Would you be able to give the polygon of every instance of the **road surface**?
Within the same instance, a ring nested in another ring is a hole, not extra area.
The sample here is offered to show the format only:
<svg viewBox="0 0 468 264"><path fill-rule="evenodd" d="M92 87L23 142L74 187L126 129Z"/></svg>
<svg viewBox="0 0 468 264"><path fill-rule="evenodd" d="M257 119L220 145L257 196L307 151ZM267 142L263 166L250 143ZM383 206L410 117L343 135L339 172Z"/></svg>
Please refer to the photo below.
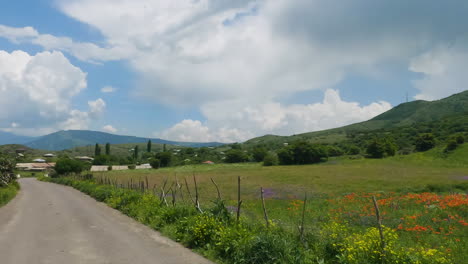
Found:
<svg viewBox="0 0 468 264"><path fill-rule="evenodd" d="M181 264L185 263L196 264L204 264L213 263L196 254L115 210L69 187L43 182L32 179L20 179L21 190L16 198L4 207L0 208L0 264L84 264L88 263L99 264L107 263L118 264L149 264Z"/></svg>

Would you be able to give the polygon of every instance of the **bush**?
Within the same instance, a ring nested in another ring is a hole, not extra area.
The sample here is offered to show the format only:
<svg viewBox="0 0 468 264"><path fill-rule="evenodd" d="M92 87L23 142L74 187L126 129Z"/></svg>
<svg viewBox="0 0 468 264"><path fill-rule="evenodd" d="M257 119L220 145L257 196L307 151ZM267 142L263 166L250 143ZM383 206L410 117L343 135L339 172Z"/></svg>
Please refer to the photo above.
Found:
<svg viewBox="0 0 468 264"><path fill-rule="evenodd" d="M162 153L157 153L155 156L155 158L160 160L160 167L169 167L171 163L172 158L172 154L169 152L160 152Z"/></svg>
<svg viewBox="0 0 468 264"><path fill-rule="evenodd" d="M128 165L128 169L133 170L137 169L136 168L136 165L134 164L132 165Z"/></svg>
<svg viewBox="0 0 468 264"><path fill-rule="evenodd" d="M113 168L112 165L109 165L107 169L108 171L112 171Z"/></svg>
<svg viewBox="0 0 468 264"><path fill-rule="evenodd" d="M329 157L336 157L344 155L344 151L339 147L335 146L328 146L327 148L327 152Z"/></svg>
<svg viewBox="0 0 468 264"><path fill-rule="evenodd" d="M279 164L279 160L277 154L273 153L267 153L263 161L263 166L274 166Z"/></svg>
<svg viewBox="0 0 468 264"><path fill-rule="evenodd" d="M298 141L285 147L278 152L278 156L280 164L285 165L291 165L296 164L296 165L317 163L322 161L328 157L327 151L325 146L313 144L303 141Z"/></svg>
<svg viewBox="0 0 468 264"><path fill-rule="evenodd" d="M239 149L231 149L226 152L226 157L225 161L228 163L236 163L245 162L249 160L248 155L243 151Z"/></svg>
<svg viewBox="0 0 468 264"><path fill-rule="evenodd" d="M78 174L85 170L89 169L89 164L84 163L84 162L67 158L62 158L57 161L57 162L55 166L55 171L56 171L58 175L67 175L72 173L76 173Z"/></svg>
<svg viewBox="0 0 468 264"><path fill-rule="evenodd" d="M457 144L459 144L459 145L464 143L465 142L465 138L464 135L460 134L455 136L455 141L456 139Z"/></svg>
<svg viewBox="0 0 468 264"><path fill-rule="evenodd" d="M450 139L452 140L449 140L445 148L445 152L447 152L455 150L458 146L458 144L456 140L454 139Z"/></svg>
<svg viewBox="0 0 468 264"><path fill-rule="evenodd" d="M255 147L252 151L252 155L253 159L257 162L262 162L267 154L268 153L266 149L262 147Z"/></svg>
<svg viewBox="0 0 468 264"><path fill-rule="evenodd" d="M431 133L423 133L418 136L415 143L416 150L421 152L429 150L435 147L435 138L433 134Z"/></svg>
<svg viewBox="0 0 468 264"><path fill-rule="evenodd" d="M361 149L357 146L356 145L352 145L348 147L346 153L349 155L357 155L361 153Z"/></svg>
<svg viewBox="0 0 468 264"><path fill-rule="evenodd" d="M393 139L389 138L382 138L384 139L375 138L368 143L367 150L368 157L373 158L382 158L388 156L394 156L396 153L397 147Z"/></svg>
<svg viewBox="0 0 468 264"><path fill-rule="evenodd" d="M155 158L152 158L149 163L150 163L151 167L154 169L159 169L161 164L160 160Z"/></svg>

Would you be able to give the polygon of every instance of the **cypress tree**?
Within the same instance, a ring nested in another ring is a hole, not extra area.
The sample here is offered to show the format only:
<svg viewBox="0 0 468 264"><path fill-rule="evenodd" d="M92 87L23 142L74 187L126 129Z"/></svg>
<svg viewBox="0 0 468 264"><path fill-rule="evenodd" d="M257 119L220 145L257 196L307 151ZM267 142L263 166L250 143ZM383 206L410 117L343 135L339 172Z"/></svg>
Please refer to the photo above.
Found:
<svg viewBox="0 0 468 264"><path fill-rule="evenodd" d="M106 143L105 149L106 151L106 155L110 155L110 151L111 153L110 148L110 143Z"/></svg>
<svg viewBox="0 0 468 264"><path fill-rule="evenodd" d="M151 152L152 148L152 143L150 139L147 144L147 152Z"/></svg>
<svg viewBox="0 0 468 264"><path fill-rule="evenodd" d="M134 159L137 160L138 159L139 149L138 144L136 147L135 145L134 152Z"/></svg>
<svg viewBox="0 0 468 264"><path fill-rule="evenodd" d="M101 149L98 143L96 143L95 148L95 156L97 156L101 155Z"/></svg>

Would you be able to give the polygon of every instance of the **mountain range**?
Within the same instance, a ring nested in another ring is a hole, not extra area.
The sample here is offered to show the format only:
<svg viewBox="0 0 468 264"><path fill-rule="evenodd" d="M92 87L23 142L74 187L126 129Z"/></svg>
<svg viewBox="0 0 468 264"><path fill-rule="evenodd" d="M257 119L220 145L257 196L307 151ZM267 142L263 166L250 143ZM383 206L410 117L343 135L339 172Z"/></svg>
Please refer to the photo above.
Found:
<svg viewBox="0 0 468 264"><path fill-rule="evenodd" d="M186 142L182 142L172 141L155 138L148 138L129 136L116 135L108 133L95 131L81 130L68 130L66 131L60 131L37 138L18 136L10 133L2 132L0 134L0 145L11 144L21 144L30 148L55 151L63 150L83 146L93 145L97 143L102 144L108 143L113 144L140 143L145 143L149 140L157 144L162 144L175 145L189 147L212 147L223 145L223 143L213 142L206 143Z"/></svg>
<svg viewBox="0 0 468 264"><path fill-rule="evenodd" d="M437 101L425 101L419 100L401 104L382 114L377 116L370 120L338 128L289 136L266 135L261 137L254 138L245 142L244 145L269 144L280 144L300 139L305 139L313 142L322 143L335 143L346 138L347 133L354 132L372 131L382 129L389 129L401 127L407 127L419 123L435 122L446 118L465 119L468 115L468 90ZM146 143L150 139L153 143L193 147L214 147L222 145L224 143L213 142L207 143L179 142L160 139L156 138L146 138L131 136L116 135L102 132L83 130L69 130L65 131L59 131L51 134L36 138L20 136L5 132L0 132L0 145L11 144L22 144L30 148L55 151L74 148L76 147L93 145L97 143L102 144L108 143L115 144Z"/></svg>

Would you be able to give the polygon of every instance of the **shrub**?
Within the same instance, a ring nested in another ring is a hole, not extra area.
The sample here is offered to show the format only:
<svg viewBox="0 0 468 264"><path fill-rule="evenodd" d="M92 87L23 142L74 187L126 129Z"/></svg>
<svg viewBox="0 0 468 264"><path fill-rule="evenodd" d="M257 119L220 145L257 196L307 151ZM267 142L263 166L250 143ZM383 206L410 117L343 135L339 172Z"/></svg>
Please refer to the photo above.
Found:
<svg viewBox="0 0 468 264"><path fill-rule="evenodd" d="M267 150L263 147L255 147L252 151L252 155L254 160L257 162L262 162L267 154L268 153Z"/></svg>
<svg viewBox="0 0 468 264"><path fill-rule="evenodd" d="M226 152L226 157L225 161L228 163L236 163L245 162L249 160L248 155L243 151L239 149L231 149Z"/></svg>
<svg viewBox="0 0 468 264"><path fill-rule="evenodd" d="M73 173L80 173L85 170L89 169L89 165L81 161L65 158L61 158L56 162L55 169L58 175L67 175Z"/></svg>
<svg viewBox="0 0 468 264"><path fill-rule="evenodd" d="M356 145L352 145L348 147L346 153L349 155L357 155L361 153L361 149L357 146Z"/></svg>
<svg viewBox="0 0 468 264"><path fill-rule="evenodd" d="M108 171L112 171L113 168L112 165L109 165L107 169Z"/></svg>
<svg viewBox="0 0 468 264"><path fill-rule="evenodd" d="M447 144L445 148L445 152L453 151L454 150L458 147L458 143L454 140L450 140Z"/></svg>
<svg viewBox="0 0 468 264"><path fill-rule="evenodd" d="M305 141L298 141L285 147L278 152L278 157L281 165L289 165L298 164L296 165L305 164L311 164L320 162L327 158L328 156L326 149L323 145L312 144Z"/></svg>
<svg viewBox="0 0 468 264"><path fill-rule="evenodd" d="M340 147L336 146L328 146L327 149L328 156L332 157L336 157L344 155L344 152Z"/></svg>
<svg viewBox="0 0 468 264"><path fill-rule="evenodd" d="M160 167L166 167L170 166L172 158L172 154L169 152L160 152L162 153L157 153L155 156L155 158L160 160Z"/></svg>
<svg viewBox="0 0 468 264"><path fill-rule="evenodd" d="M154 169L159 169L161 164L161 161L159 159L153 158L152 158L149 163L150 163L151 167Z"/></svg>
<svg viewBox="0 0 468 264"><path fill-rule="evenodd" d="M397 147L393 139L389 138L385 138L381 139L377 138L375 138L369 142L367 147L367 151L368 157L373 158L382 158L386 156L394 156L396 153Z"/></svg>
<svg viewBox="0 0 468 264"><path fill-rule="evenodd" d="M133 170L137 169L136 168L136 165L134 164L132 165L128 165L128 169Z"/></svg>
<svg viewBox="0 0 468 264"><path fill-rule="evenodd" d="M279 160L277 155L278 154L274 153L269 152L265 157L263 161L263 166L274 166L279 164Z"/></svg>
<svg viewBox="0 0 468 264"><path fill-rule="evenodd" d="M455 136L455 141L456 139L457 144L459 144L459 145L464 143L465 142L465 138L464 135L460 134L459 134Z"/></svg>
<svg viewBox="0 0 468 264"><path fill-rule="evenodd" d="M422 133L424 134L419 134L419 135L416 140L415 145L417 151L426 151L432 149L434 146L435 148L435 138L433 134L431 133Z"/></svg>

